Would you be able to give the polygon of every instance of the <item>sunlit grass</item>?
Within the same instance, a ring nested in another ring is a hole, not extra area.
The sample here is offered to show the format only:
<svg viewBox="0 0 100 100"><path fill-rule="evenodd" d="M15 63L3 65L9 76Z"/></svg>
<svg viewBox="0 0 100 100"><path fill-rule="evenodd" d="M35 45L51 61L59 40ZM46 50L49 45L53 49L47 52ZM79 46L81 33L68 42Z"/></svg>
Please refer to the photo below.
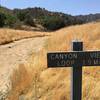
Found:
<svg viewBox="0 0 100 100"><path fill-rule="evenodd" d="M100 50L100 22L96 23L91 23L82 25L78 25L64 28L54 32L49 33L47 34L51 34L45 43L45 46L38 52L34 52L30 58L28 60L28 64L20 65L19 68L19 72L15 70L13 75L12 80L14 92L10 92L14 95L17 93L17 94L16 98L21 95L22 92L25 96L26 99L29 100L70 100L70 96L71 80L71 68L53 69L48 69L47 66L47 52L66 51L71 51L71 45L73 40L79 40L83 41L84 45L84 50ZM83 68L83 90L82 100L100 100L100 67L91 67L93 68L87 67L89 68ZM23 31L15 31L9 30L7 29L8 32L14 32L18 34L21 33L23 38L23 34L27 34L27 31L26 33ZM19 99L15 99L13 96L13 99L11 100L17 100ZM33 34L34 33L28 32L29 34ZM29 82L31 82L31 87L29 83ZM25 93L22 91L24 91L27 90ZM42 34L41 32L38 34ZM0 30L1 31L3 32L3 30ZM19 78L19 79L16 78L20 77ZM25 78L20 78L23 77ZM32 82L30 81L33 80Z"/></svg>
<svg viewBox="0 0 100 100"><path fill-rule="evenodd" d="M40 73L41 73L39 77L40 77L42 81L39 83L43 92L41 92L41 100L70 100L70 96L71 90L70 92L71 84L71 70L70 68L56 69L48 69L46 63L47 63L47 59L46 56L47 52L66 51L71 51L71 47L72 41L76 39L77 40L83 41L84 45L84 50L100 50L100 23L91 23L87 24L78 26L79 25L66 28L64 28L55 32L50 33L53 35L47 40L45 47L40 51L38 55L36 55L37 59L35 61L38 63L35 63L35 66L34 65L31 67L40 67L39 68L38 70L42 69ZM100 85L100 67L94 67L90 68L91 67L87 68L83 68L83 86L82 90L83 92L82 99L85 100L99 100L100 98L100 89L98 86L99 83ZM34 57L33 58L34 60Z"/></svg>

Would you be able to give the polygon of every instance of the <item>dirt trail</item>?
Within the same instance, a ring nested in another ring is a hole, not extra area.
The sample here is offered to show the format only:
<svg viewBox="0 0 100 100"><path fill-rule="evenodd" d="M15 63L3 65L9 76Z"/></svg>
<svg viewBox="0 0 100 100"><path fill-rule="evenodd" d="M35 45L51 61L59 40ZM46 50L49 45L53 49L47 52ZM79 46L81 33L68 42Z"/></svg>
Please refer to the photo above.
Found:
<svg viewBox="0 0 100 100"><path fill-rule="evenodd" d="M2 91L2 93L4 92L5 94L8 89L8 86L10 89L11 85L10 87L11 84L9 78L11 73L15 66L21 63L23 63L27 62L28 57L33 53L31 52L37 52L42 48L45 43L44 43L47 38L48 37L43 36L45 37L38 37L26 39L21 39L23 40L16 41L12 43L0 46L0 94Z"/></svg>

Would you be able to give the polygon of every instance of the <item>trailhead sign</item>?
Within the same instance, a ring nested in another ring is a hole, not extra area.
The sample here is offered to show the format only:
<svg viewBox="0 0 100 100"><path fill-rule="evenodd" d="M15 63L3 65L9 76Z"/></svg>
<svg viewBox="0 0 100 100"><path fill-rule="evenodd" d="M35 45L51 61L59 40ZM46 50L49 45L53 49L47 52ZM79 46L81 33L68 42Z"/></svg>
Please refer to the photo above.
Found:
<svg viewBox="0 0 100 100"><path fill-rule="evenodd" d="M72 83L71 88L71 100L81 100L82 98L82 66L89 66L87 67L94 66L100 66L100 51L83 51L83 42L81 41L73 41L72 44L73 51L69 52L55 52L47 53L47 62L48 68L58 68L56 67L60 68L67 67L72 67L72 77L71 82L72 80L71 85Z"/></svg>
<svg viewBox="0 0 100 100"><path fill-rule="evenodd" d="M48 63L48 67L55 67L53 68L58 67L68 67L76 65L76 67L79 66L100 66L100 51L83 51L85 52L81 51L80 52L78 51L74 52L76 51L72 52L67 52L59 53L61 52L55 53L48 53L47 55Z"/></svg>

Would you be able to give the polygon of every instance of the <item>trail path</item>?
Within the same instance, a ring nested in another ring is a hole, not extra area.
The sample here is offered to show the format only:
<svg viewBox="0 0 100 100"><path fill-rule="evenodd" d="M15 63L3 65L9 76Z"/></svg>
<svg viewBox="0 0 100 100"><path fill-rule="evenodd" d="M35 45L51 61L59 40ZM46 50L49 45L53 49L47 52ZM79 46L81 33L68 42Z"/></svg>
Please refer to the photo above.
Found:
<svg viewBox="0 0 100 100"><path fill-rule="evenodd" d="M43 37L39 37L24 39L17 41L15 41L15 42L4 45L1 45L0 48L0 92L4 93L6 92L8 87L11 87L9 86L10 84L9 77L11 72L15 66L21 63L23 63L27 62L28 57L33 53L31 52L37 52L42 48L45 43L44 42L46 41L47 37L45 36Z"/></svg>

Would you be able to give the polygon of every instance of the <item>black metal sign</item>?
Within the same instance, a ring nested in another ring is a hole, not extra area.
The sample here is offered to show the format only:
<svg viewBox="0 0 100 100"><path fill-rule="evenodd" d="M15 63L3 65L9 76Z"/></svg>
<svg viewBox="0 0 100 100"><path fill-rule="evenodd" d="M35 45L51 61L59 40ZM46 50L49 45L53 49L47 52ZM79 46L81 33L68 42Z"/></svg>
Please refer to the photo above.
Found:
<svg viewBox="0 0 100 100"><path fill-rule="evenodd" d="M52 53L48 53L47 56L48 67L68 67L76 65L77 66L100 66L100 51L83 51L85 52L81 51L77 51L73 52L66 52L60 53L62 52Z"/></svg>

